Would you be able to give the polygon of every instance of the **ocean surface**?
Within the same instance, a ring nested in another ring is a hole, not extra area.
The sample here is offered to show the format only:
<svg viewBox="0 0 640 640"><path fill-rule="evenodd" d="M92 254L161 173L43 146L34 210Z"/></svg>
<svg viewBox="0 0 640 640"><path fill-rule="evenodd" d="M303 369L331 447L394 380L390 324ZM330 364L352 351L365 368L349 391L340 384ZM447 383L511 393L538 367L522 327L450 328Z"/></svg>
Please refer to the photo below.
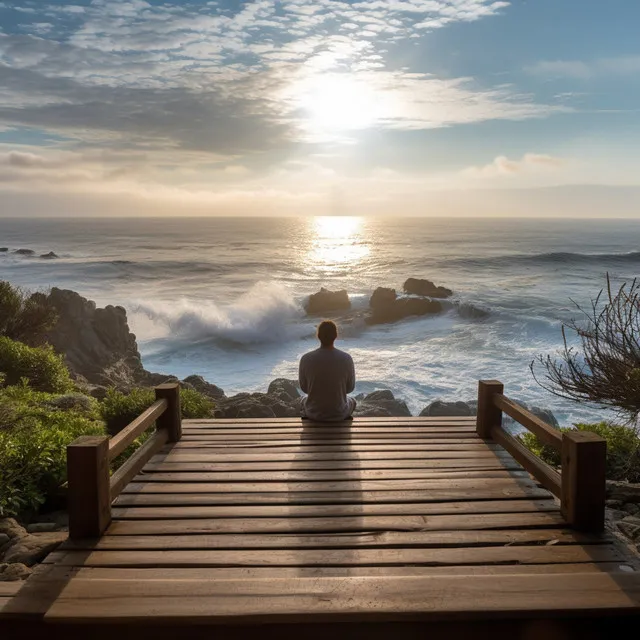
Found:
<svg viewBox="0 0 640 640"><path fill-rule="evenodd" d="M269 381L277 376L296 377L299 356L316 345L314 330L317 319L306 317L303 308L306 297L323 287L348 290L355 309L366 309L369 296L377 286L392 286L400 291L407 277L427 278L454 290L456 299L488 310L487 320L466 319L453 309L441 316L406 320L392 325L368 327L360 317L343 321L340 345L355 357L358 381L356 392L387 388L406 401L415 414L434 399L467 400L475 397L478 378L501 379L509 396L552 409L562 424L603 417L602 411L555 398L536 385L528 366L538 354L554 354L561 345L561 322L580 315L573 303L586 304L603 288L607 271L615 283L640 275L640 221L310 217L290 218L183 218L165 219L0 219L0 245L11 249L0 256L0 278L36 290L54 286L73 289L101 305L118 304L126 308L147 369L179 375L199 374L230 392L265 390ZM30 248L38 254L54 251L59 257L56 261L11 254L17 248Z"/></svg>

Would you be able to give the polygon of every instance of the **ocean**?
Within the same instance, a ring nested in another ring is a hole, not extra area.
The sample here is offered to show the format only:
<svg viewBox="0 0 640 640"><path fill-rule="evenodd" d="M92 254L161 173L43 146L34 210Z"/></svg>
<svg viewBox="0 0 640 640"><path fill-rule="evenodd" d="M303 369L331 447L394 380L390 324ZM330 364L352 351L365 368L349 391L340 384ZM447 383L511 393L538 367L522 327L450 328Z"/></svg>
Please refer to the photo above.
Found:
<svg viewBox="0 0 640 640"><path fill-rule="evenodd" d="M0 219L0 244L12 250L0 255L0 278L36 291L55 286L75 290L100 304L124 305L147 369L183 376L198 373L228 392L264 390L274 377L296 377L299 356L316 345L314 330L318 319L306 317L303 306L307 297L321 288L347 289L355 309L366 310L369 296L377 286L391 286L400 291L407 277L427 278L454 290L455 299L488 310L487 320L463 318L455 309L438 316L409 319L392 325L366 326L362 318L342 322L339 346L353 354L357 371L357 393L387 388L406 401L415 415L432 400L467 400L475 398L478 378L503 380L508 396L552 409L562 425L603 418L603 411L555 398L535 383L528 366L536 356L556 353L562 344L561 323L579 315L573 302L585 305L604 287L607 272L616 284L640 273L640 220L579 220L308 217L288 218L176 218ZM37 255L53 251L60 257L52 261L12 254L18 248L34 249Z"/></svg>

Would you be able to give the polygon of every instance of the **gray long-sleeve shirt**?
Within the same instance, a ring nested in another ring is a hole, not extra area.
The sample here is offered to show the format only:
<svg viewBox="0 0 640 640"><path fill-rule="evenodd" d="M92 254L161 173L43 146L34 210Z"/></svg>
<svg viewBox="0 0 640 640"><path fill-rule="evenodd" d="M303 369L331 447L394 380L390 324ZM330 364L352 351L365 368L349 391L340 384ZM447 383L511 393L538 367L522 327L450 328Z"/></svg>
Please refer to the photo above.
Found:
<svg viewBox="0 0 640 640"><path fill-rule="evenodd" d="M347 394L353 391L355 386L355 370L352 358L348 353L335 348L321 347L306 354L301 358L299 368L299 381L302 391L309 395L305 400L305 413L309 418L322 421L341 420L347 417L350 413L350 406L347 399Z"/></svg>

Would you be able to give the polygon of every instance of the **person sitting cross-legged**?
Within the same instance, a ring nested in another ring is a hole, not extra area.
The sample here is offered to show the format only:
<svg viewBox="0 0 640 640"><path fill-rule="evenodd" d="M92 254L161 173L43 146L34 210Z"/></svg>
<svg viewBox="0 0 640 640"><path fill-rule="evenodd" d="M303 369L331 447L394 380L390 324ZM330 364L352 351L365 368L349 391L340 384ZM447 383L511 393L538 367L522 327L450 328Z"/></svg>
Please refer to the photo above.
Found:
<svg viewBox="0 0 640 640"><path fill-rule="evenodd" d="M317 330L317 336L320 341L320 348L307 353L301 358L299 366L299 381L302 391L307 394L303 401L302 417L317 421L339 421L351 418L356 405L355 399L346 395L355 388L355 370L352 357L347 353L338 349L334 345L337 335L336 323L327 320L320 323Z"/></svg>

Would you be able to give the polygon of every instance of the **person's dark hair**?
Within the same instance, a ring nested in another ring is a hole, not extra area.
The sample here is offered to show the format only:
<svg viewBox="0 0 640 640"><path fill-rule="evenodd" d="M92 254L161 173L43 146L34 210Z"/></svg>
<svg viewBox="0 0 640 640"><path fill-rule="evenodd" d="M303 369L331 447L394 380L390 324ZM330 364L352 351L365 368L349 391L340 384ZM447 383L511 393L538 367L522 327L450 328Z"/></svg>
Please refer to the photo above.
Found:
<svg viewBox="0 0 640 640"><path fill-rule="evenodd" d="M334 322L329 320L325 320L318 325L317 332L317 336L323 346L327 347L332 346L337 337L337 327Z"/></svg>

